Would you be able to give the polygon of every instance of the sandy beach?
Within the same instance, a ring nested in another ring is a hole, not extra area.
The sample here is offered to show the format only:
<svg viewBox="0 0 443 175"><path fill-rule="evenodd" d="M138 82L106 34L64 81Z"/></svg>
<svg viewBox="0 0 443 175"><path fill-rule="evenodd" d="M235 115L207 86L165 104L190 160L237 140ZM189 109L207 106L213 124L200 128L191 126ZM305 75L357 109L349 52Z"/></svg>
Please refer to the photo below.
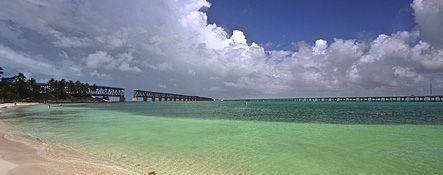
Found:
<svg viewBox="0 0 443 175"><path fill-rule="evenodd" d="M87 159L87 155L82 157L75 154L76 153L71 154L72 150L65 151L57 148L49 147L44 143L43 143L18 136L12 134L7 124L0 120L0 175L36 175L59 174L66 174L70 175L85 174L136 174L136 173L113 166L95 162ZM4 104L0 104L0 111L4 111L4 108L9 108L19 106L34 105L39 103L17 103L15 106L14 103L6 103ZM56 152L57 156L63 155L64 159L60 160L52 159L48 154L47 150L51 150L48 152ZM47 151L46 153L42 154L42 150ZM83 158L87 160L82 160Z"/></svg>
<svg viewBox="0 0 443 175"><path fill-rule="evenodd" d="M0 103L0 110L1 112L3 108L8 108L13 107L20 106L35 105L40 103Z"/></svg>

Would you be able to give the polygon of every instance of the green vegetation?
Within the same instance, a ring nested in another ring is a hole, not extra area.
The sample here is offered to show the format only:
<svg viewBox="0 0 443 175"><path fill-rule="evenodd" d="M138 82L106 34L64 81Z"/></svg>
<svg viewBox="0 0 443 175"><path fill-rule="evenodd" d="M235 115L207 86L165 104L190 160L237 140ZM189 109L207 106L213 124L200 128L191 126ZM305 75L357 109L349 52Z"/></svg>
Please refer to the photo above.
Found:
<svg viewBox="0 0 443 175"><path fill-rule="evenodd" d="M94 91L98 88L95 84L91 86L87 83L82 83L79 81L74 82L71 80L67 81L63 79L59 80L56 80L53 78L46 83L37 83L34 78L27 80L23 73L17 73L19 74L12 77L2 77L0 83L0 102L26 101L29 102L37 102L56 101L73 102L88 101L86 102L98 101L99 99L95 100L86 92ZM4 73L0 72L0 75Z"/></svg>

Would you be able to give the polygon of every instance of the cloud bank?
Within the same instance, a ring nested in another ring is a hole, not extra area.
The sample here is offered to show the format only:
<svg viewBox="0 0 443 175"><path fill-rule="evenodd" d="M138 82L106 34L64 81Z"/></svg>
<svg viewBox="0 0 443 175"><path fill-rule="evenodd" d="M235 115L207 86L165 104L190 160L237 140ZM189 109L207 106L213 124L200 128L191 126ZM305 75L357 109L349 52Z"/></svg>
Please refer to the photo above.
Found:
<svg viewBox="0 0 443 175"><path fill-rule="evenodd" d="M155 1L112 1L30 0L0 1L0 66L6 69L23 72L44 82L51 77L89 81L93 83L123 87L129 91L133 89L142 89L198 95L220 98L287 97L361 95L414 94L428 94L429 83L433 83L435 93L443 93L443 25L443 2L436 0L415 0L411 5L417 26L413 31L401 31L391 34L381 34L375 39L369 42L354 40L335 39L331 41L319 39L312 44L301 41L292 43L295 51L279 50L267 50L255 43L248 42L244 32L239 30L227 32L216 24L208 24L206 12L211 5L207 0Z"/></svg>

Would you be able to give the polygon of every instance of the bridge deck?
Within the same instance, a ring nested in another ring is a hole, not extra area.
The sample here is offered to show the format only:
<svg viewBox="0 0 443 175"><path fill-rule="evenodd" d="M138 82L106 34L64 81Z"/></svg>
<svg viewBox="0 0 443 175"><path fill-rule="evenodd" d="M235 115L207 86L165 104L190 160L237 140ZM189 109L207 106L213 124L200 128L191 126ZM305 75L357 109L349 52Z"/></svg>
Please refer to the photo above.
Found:
<svg viewBox="0 0 443 175"><path fill-rule="evenodd" d="M133 93L133 101L138 101L138 100L139 97L143 98L143 101L147 101L149 97L152 101L160 100L158 101L213 101L213 98L194 96L185 95L170 93L156 92L152 91L138 90L134 90Z"/></svg>

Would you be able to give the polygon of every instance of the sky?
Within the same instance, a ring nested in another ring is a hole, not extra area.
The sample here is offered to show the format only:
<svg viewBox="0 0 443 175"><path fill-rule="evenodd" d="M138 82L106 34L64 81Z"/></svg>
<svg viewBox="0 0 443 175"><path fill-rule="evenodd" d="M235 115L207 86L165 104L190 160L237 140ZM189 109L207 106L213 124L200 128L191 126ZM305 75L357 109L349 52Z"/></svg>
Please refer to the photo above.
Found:
<svg viewBox="0 0 443 175"><path fill-rule="evenodd" d="M139 0L129 1L107 0L15 0L11 1L0 1L0 65L4 70L6 77L22 72L27 78L34 77L39 82L46 82L51 78L82 81L93 84L126 88L126 99L131 99L133 89L203 96L222 99L247 98L311 97L385 95L428 95L430 82L433 88L433 94L443 94L443 14L443 0L366 0L356 1L348 0L336 1L248 0L239 1L229 0L171 0L153 1Z"/></svg>
<svg viewBox="0 0 443 175"><path fill-rule="evenodd" d="M211 0L212 5L208 12L208 23L216 23L229 31L236 30L242 30L247 37L249 43L255 42L270 49L282 49L293 50L291 43L300 41L304 41L312 44L318 39L323 39L331 41L335 38L348 39L356 39L368 41L375 39L380 33L390 34L402 30L410 31L415 25L413 18L411 4L413 0L381 0L365 1L345 0L341 1L319 0L315 1L309 0L279 0L275 1L263 0L259 1L253 0Z"/></svg>

